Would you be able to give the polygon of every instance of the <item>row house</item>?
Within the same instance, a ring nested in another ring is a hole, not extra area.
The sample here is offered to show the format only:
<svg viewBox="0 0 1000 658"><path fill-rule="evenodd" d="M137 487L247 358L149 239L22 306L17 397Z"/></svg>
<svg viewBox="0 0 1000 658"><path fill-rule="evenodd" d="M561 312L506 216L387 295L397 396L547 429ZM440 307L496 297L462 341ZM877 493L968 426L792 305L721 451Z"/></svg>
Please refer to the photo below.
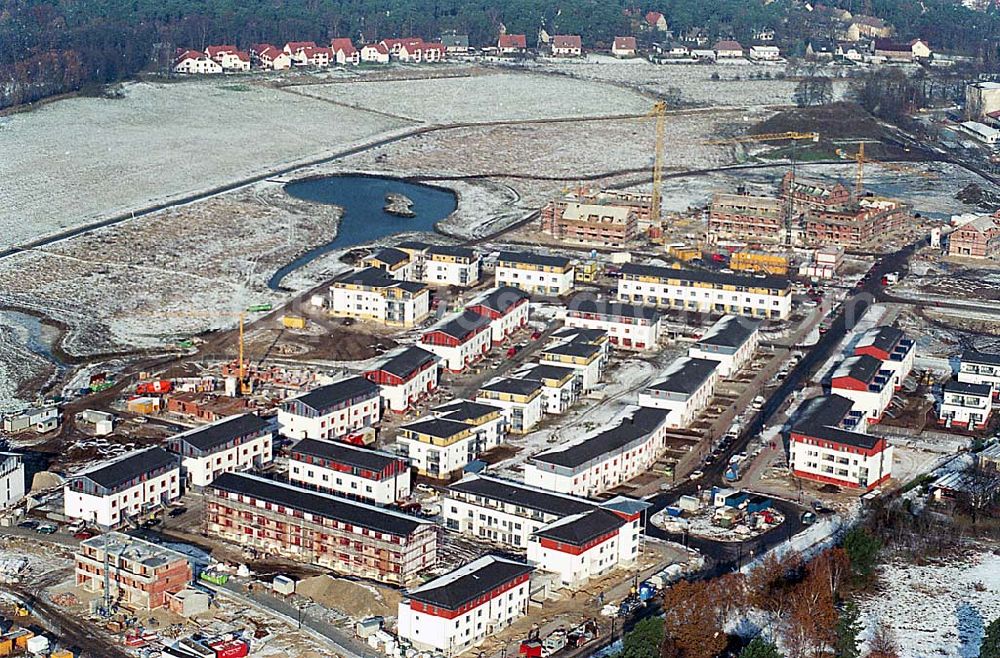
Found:
<svg viewBox="0 0 1000 658"><path fill-rule="evenodd" d="M985 429L988 425L992 410L993 392L992 386L988 384L976 384L958 381L949 381L942 386L942 399L939 410L938 422L949 428L954 427L975 430Z"/></svg>
<svg viewBox="0 0 1000 658"><path fill-rule="evenodd" d="M220 64L224 71L237 71L248 72L251 67L251 59L249 54L243 51L238 50L235 46L229 45L221 45L219 46L210 46L206 48L206 55Z"/></svg>
<svg viewBox="0 0 1000 658"><path fill-rule="evenodd" d="M517 331L527 325L529 310L529 296L522 289L506 286L502 286L492 290L479 300L469 305L467 309L490 319L491 323L491 340L494 345L502 343L509 338Z"/></svg>
<svg viewBox="0 0 1000 658"><path fill-rule="evenodd" d="M961 355L957 378L959 382L978 384L985 384L991 386L995 395L1000 394L1000 354L985 353L972 350L965 350Z"/></svg>
<svg viewBox="0 0 1000 658"><path fill-rule="evenodd" d="M895 390L900 390L905 380L912 371L915 357L915 342L911 339L907 338L904 332L896 328L887 326L873 328L865 332L856 343L853 354L857 356L866 354L880 360L882 364L882 368L893 372L892 383Z"/></svg>
<svg viewBox="0 0 1000 658"><path fill-rule="evenodd" d="M421 347L441 357L443 368L454 373L461 372L488 352L492 345L491 319L471 310L465 310L458 316L426 332L421 338Z"/></svg>
<svg viewBox="0 0 1000 658"><path fill-rule="evenodd" d="M865 433L866 425L853 400L836 394L811 400L805 404L801 419L794 424L789 435L789 466L796 477L826 484L869 491L881 485L890 478L893 459L893 449L884 438Z"/></svg>
<svg viewBox="0 0 1000 658"><path fill-rule="evenodd" d="M528 370L517 373L514 378L538 382L542 385L542 409L545 414L564 414L579 399L582 388L582 377L578 376L576 369L546 364L532 365Z"/></svg>
<svg viewBox="0 0 1000 658"><path fill-rule="evenodd" d="M407 592L398 606L397 631L399 638L408 642L417 650L438 653L449 657L459 655L479 645L488 638L502 631L527 614L530 601L530 579L533 568L527 564L488 554Z"/></svg>
<svg viewBox="0 0 1000 658"><path fill-rule="evenodd" d="M631 58L637 56L637 46L635 37L615 37L611 50L611 54L615 57L622 58Z"/></svg>
<svg viewBox="0 0 1000 658"><path fill-rule="evenodd" d="M398 39L385 39L379 43L387 49L391 57L407 63L431 63L443 61L447 52L442 43L429 43L420 38L402 38Z"/></svg>
<svg viewBox="0 0 1000 658"><path fill-rule="evenodd" d="M401 454L406 457L421 475L438 479L446 479L459 472L482 454L500 445L505 440L508 430L507 415L501 407L479 402L458 401L435 409L430 417L402 426L397 439Z"/></svg>
<svg viewBox="0 0 1000 658"><path fill-rule="evenodd" d="M411 327L421 322L430 315L430 291L426 285L418 282L396 280L378 268L366 268L346 273L335 279L330 288L330 314L335 317L350 317L396 327Z"/></svg>
<svg viewBox="0 0 1000 658"><path fill-rule="evenodd" d="M496 265L495 278L497 286L508 286L518 288L528 293L546 296L562 296L572 291L575 278L575 268L571 260L564 257L544 255L527 252L501 252Z"/></svg>
<svg viewBox="0 0 1000 658"><path fill-rule="evenodd" d="M543 384L538 381L515 378L501 378L483 386L477 391L476 401L505 409L509 424L509 433L520 435L529 433L543 417L544 409Z"/></svg>
<svg viewBox="0 0 1000 658"><path fill-rule="evenodd" d="M250 54L253 61L262 68L268 70L285 70L291 68L292 64L292 59L291 55L279 48L270 44L263 43L252 46Z"/></svg>
<svg viewBox="0 0 1000 658"><path fill-rule="evenodd" d="M337 439L353 431L379 423L381 410L379 386L363 377L352 377L336 383L325 385L283 401L278 412L278 423L281 435L294 439Z"/></svg>
<svg viewBox="0 0 1000 658"><path fill-rule="evenodd" d="M192 568L187 556L164 546L117 532L109 532L82 541L74 556L76 586L87 592L104 595L112 604L133 610L150 611L166 606L169 596L187 588L193 578Z"/></svg>
<svg viewBox="0 0 1000 658"><path fill-rule="evenodd" d="M540 220L542 231L558 239L581 244L608 247L624 247L638 237L638 214L630 207L623 205L611 205L588 203L562 199L549 202L540 212Z"/></svg>
<svg viewBox="0 0 1000 658"><path fill-rule="evenodd" d="M628 532L627 527L639 519L640 514L636 513L634 521L619 513L606 509L598 509L569 516L549 524L532 534L527 549L527 561L541 571L556 574L561 586L576 589L614 570L634 563L638 555L639 533Z"/></svg>
<svg viewBox="0 0 1000 658"><path fill-rule="evenodd" d="M330 569L338 573L375 580L393 585L404 585L416 579L437 563L438 529L432 522L369 504L247 474L227 473L217 479L208 490L206 499L205 528L209 536L240 548L274 555Z"/></svg>
<svg viewBox="0 0 1000 658"><path fill-rule="evenodd" d="M553 35L550 43L551 53L553 57L580 57L582 54L582 38L578 35Z"/></svg>
<svg viewBox="0 0 1000 658"><path fill-rule="evenodd" d="M718 375L723 378L730 377L748 365L752 359L760 340L760 322L740 316L728 315L721 318L706 331L688 351L688 356L697 359L704 359L718 362Z"/></svg>
<svg viewBox="0 0 1000 658"><path fill-rule="evenodd" d="M955 257L988 259L1000 259L1000 215L995 214L982 216L958 226L948 237L948 254Z"/></svg>
<svg viewBox="0 0 1000 658"><path fill-rule="evenodd" d="M831 380L831 392L852 400L855 404L855 409L863 411L869 423L878 423L891 402L894 391L894 373L885 367L882 361L867 354L846 358L833 372Z"/></svg>
<svg viewBox="0 0 1000 658"><path fill-rule="evenodd" d="M527 43L525 34L500 34L498 39L497 50L500 55L522 55L526 53L527 49Z"/></svg>
<svg viewBox="0 0 1000 658"><path fill-rule="evenodd" d="M357 65L361 62L360 52L354 45L350 38L332 38L330 48L333 56L333 60L339 65Z"/></svg>
<svg viewBox="0 0 1000 658"><path fill-rule="evenodd" d="M577 371L580 382L580 391L585 394L596 388L600 383L608 363L609 341L606 333L599 330L582 329L580 334L569 334L565 337L554 335L555 341L542 349L537 353L539 364L570 368Z"/></svg>
<svg viewBox="0 0 1000 658"><path fill-rule="evenodd" d="M376 368L364 372L364 377L378 385L384 408L397 413L404 413L412 408L421 399L438 388L438 365L440 358L433 353L419 347L412 346L405 349Z"/></svg>
<svg viewBox="0 0 1000 658"><path fill-rule="evenodd" d="M568 303L565 318L565 326L575 328L599 329L606 332L612 346L620 349L640 351L657 350L662 330L661 315L656 308L636 305L610 300L582 298L575 298Z"/></svg>
<svg viewBox="0 0 1000 658"><path fill-rule="evenodd" d="M187 486L206 487L222 473L262 468L273 461L273 434L267 421L257 415L248 413L221 419L208 425L192 429L170 437L167 444L170 451L180 456L182 475Z"/></svg>
<svg viewBox="0 0 1000 658"><path fill-rule="evenodd" d="M383 44L379 43L367 44L360 49L360 61L365 63L380 64L388 64L391 58L389 51Z"/></svg>
<svg viewBox="0 0 1000 658"><path fill-rule="evenodd" d="M643 389L639 395L639 406L669 411L667 425L671 428L684 428L690 426L702 410L706 408L712 399L719 376L719 362L712 360L687 357L680 357L668 368L662 380Z"/></svg>
<svg viewBox="0 0 1000 658"><path fill-rule="evenodd" d="M685 270L635 264L627 264L622 267L618 287L618 295L621 300L675 309L711 313L729 313L751 317L785 320L790 316L792 297L789 279L778 277L754 277L699 270Z"/></svg>
<svg viewBox="0 0 1000 658"><path fill-rule="evenodd" d="M174 73L185 74L219 74L223 73L223 69L220 64L201 51L193 50L185 50L175 58L172 69Z"/></svg>
<svg viewBox="0 0 1000 658"><path fill-rule="evenodd" d="M144 513L160 508L179 498L181 481L179 458L160 447L152 447L127 453L113 460L91 467L68 478L63 490L65 517L82 520L105 529L113 528Z"/></svg>
<svg viewBox="0 0 1000 658"><path fill-rule="evenodd" d="M670 412L666 409L642 407L635 410L617 425L553 450L534 455L525 465L524 476L526 484L553 491L585 497L595 497L649 471L666 449L666 437Z"/></svg>
<svg viewBox="0 0 1000 658"><path fill-rule="evenodd" d="M292 484L381 505L390 505L408 498L411 492L411 473L407 461L394 454L341 442L313 439L303 439L291 447L288 465L288 478Z"/></svg>

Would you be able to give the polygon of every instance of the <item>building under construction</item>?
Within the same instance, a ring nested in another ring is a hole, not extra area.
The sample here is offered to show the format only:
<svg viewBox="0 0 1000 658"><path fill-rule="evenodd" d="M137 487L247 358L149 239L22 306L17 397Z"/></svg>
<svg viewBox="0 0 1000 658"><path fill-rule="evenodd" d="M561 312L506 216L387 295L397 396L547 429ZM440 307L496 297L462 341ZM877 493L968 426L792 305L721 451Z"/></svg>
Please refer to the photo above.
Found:
<svg viewBox="0 0 1000 658"><path fill-rule="evenodd" d="M623 247L650 226L651 195L619 191L603 191L581 188L562 198L549 202L540 212L541 230L559 239L589 245L611 247Z"/></svg>
<svg viewBox="0 0 1000 658"><path fill-rule="evenodd" d="M90 592L101 592L104 596L104 610L109 611L117 605L133 610L152 610L165 605L168 593L176 593L188 586L192 579L192 567L186 556L174 550L117 532L110 532L82 541L75 555L76 585Z"/></svg>
<svg viewBox="0 0 1000 658"><path fill-rule="evenodd" d="M803 246L838 246L846 248L866 248L883 242L905 227L912 217L909 207L899 200L873 196L856 197L845 185L796 176L789 171L783 178L777 197L736 194L716 194L712 201L709 216L709 241L734 240Z"/></svg>

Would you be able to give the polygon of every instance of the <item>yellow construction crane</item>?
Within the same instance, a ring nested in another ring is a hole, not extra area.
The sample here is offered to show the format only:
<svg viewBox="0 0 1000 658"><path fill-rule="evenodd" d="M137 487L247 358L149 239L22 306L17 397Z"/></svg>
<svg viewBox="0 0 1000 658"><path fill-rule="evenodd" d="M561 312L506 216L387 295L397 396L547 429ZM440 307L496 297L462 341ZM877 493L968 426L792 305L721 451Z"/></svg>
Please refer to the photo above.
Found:
<svg viewBox="0 0 1000 658"><path fill-rule="evenodd" d="M883 162L866 157L865 152L865 142L859 142L858 147L858 152L852 155L847 153L841 149L836 149L836 154L841 157L852 159L856 161L855 182L855 197L860 198L864 189L864 167L865 163L873 164L890 170L917 175L926 178L938 178L935 173L922 170L897 163L891 163Z"/></svg>
<svg viewBox="0 0 1000 658"><path fill-rule="evenodd" d="M750 142L781 141L791 140L796 141L806 140L814 142L818 142L821 135L817 132L784 132L782 133L774 133L752 134L729 138L724 138L709 140L702 143L710 145L722 145Z"/></svg>
<svg viewBox="0 0 1000 658"><path fill-rule="evenodd" d="M656 118L655 134L655 153L652 186L653 184L650 214L650 225L659 226L661 214L661 193L665 135L665 123L667 107L666 103L658 100L648 115Z"/></svg>

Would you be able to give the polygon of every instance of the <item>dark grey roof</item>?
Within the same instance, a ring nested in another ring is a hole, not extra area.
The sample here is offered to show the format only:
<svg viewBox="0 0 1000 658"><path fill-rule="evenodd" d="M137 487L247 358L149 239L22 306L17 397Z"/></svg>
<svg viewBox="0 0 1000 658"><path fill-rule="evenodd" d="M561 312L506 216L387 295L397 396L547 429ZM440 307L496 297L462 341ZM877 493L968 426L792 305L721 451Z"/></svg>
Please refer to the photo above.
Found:
<svg viewBox="0 0 1000 658"><path fill-rule="evenodd" d="M469 476L449 486L449 490L483 497L562 517L589 511L599 505L585 500L525 485L519 482L486 476Z"/></svg>
<svg viewBox="0 0 1000 658"><path fill-rule="evenodd" d="M480 390L517 395L530 395L542 389L542 383L536 380L530 380L514 378L505 378L482 386Z"/></svg>
<svg viewBox="0 0 1000 658"><path fill-rule="evenodd" d="M448 47L469 48L469 37L465 34L446 34L441 36L441 42L446 48Z"/></svg>
<svg viewBox="0 0 1000 658"><path fill-rule="evenodd" d="M575 374L576 369L547 364L533 366L531 369L517 375L517 377L529 380L541 381L546 379L563 380L566 376Z"/></svg>
<svg viewBox="0 0 1000 658"><path fill-rule="evenodd" d="M961 361L973 363L995 365L1000 365L1000 354L986 353L970 349L962 352Z"/></svg>
<svg viewBox="0 0 1000 658"><path fill-rule="evenodd" d="M712 374L717 369L719 362L712 360L687 357L681 357L673 362L663 380L650 386L649 389L674 393L691 394L695 393Z"/></svg>
<svg viewBox="0 0 1000 658"><path fill-rule="evenodd" d="M372 257L391 266L408 261L410 257L407 253L398 249L389 247L391 248L384 248L373 254Z"/></svg>
<svg viewBox="0 0 1000 658"><path fill-rule="evenodd" d="M987 397L992 396L992 386L989 384L977 384L965 382L953 381L949 381L944 384L943 389L946 392L967 395L973 395L981 397Z"/></svg>
<svg viewBox="0 0 1000 658"><path fill-rule="evenodd" d="M727 315L716 322L697 343L722 347L740 348L759 328L761 322L740 316Z"/></svg>
<svg viewBox="0 0 1000 658"><path fill-rule="evenodd" d="M586 313L645 320L656 322L661 316L657 308L620 302L607 299L597 300L589 297L579 296L569 301L567 308L569 313Z"/></svg>
<svg viewBox="0 0 1000 658"><path fill-rule="evenodd" d="M422 251L426 249L430 246L428 243L412 240L404 241L397 244L396 247L402 249L408 249L418 251Z"/></svg>
<svg viewBox="0 0 1000 658"><path fill-rule="evenodd" d="M604 509L597 509L578 516L562 519L540 529L533 534L537 536L576 546L583 546L588 542L618 530L625 524L625 520L621 517Z"/></svg>
<svg viewBox="0 0 1000 658"><path fill-rule="evenodd" d="M634 441L648 435L661 425L669 414L669 410L647 407L641 407L628 418L622 420L620 424L574 444L552 451L532 456L532 460L570 468L574 468L586 464L603 455L612 453Z"/></svg>
<svg viewBox="0 0 1000 658"><path fill-rule="evenodd" d="M437 362L440 358L431 352L415 346L410 346L402 352L391 358L375 370L381 370L405 379L431 362Z"/></svg>
<svg viewBox="0 0 1000 658"><path fill-rule="evenodd" d="M842 362L835 370L832 376L834 378L847 377L868 384L872 382L882 367L882 361L871 355L864 354L850 357Z"/></svg>
<svg viewBox="0 0 1000 658"><path fill-rule="evenodd" d="M534 569L530 565L492 556L487 556L427 583L407 593L408 598L445 609L455 610L523 575L531 573Z"/></svg>
<svg viewBox="0 0 1000 658"><path fill-rule="evenodd" d="M440 406L433 409L435 413L445 414L441 417L451 420L461 422L474 420L495 412L501 411L501 408L493 405L466 400L458 400Z"/></svg>
<svg viewBox="0 0 1000 658"><path fill-rule="evenodd" d="M570 342L591 343L595 343L607 337L607 331L603 329L591 328L567 328L554 333L552 337L559 338L569 338Z"/></svg>
<svg viewBox="0 0 1000 658"><path fill-rule="evenodd" d="M400 430L407 430L440 438L448 438L467 430L472 426L467 423L457 421L444 418L432 418L411 423L402 426Z"/></svg>
<svg viewBox="0 0 1000 658"><path fill-rule="evenodd" d="M649 276L715 284L783 290L788 289L790 285L788 278L770 276L758 277L730 274L712 271L679 269L628 263L622 266L621 275Z"/></svg>
<svg viewBox="0 0 1000 658"><path fill-rule="evenodd" d="M503 314L523 300L529 299L529 295L520 289L508 286L501 286L487 294L483 299L473 303L473 306L480 305L497 312Z"/></svg>
<svg viewBox="0 0 1000 658"><path fill-rule="evenodd" d="M891 353L899 342L905 338L905 334L900 330L896 328L888 326L881 326L870 330L864 333L856 346L856 349L870 346L885 352Z"/></svg>
<svg viewBox="0 0 1000 658"><path fill-rule="evenodd" d="M846 430L835 427L811 424L797 426L793 431L814 438L864 449L872 449L881 441L881 437Z"/></svg>
<svg viewBox="0 0 1000 658"><path fill-rule="evenodd" d="M284 406L294 401L298 401L318 411L322 411L357 397L363 397L368 398L377 396L379 392L378 386L367 379L363 377L356 376L331 384L319 387L303 395L285 401Z"/></svg>
<svg viewBox="0 0 1000 658"><path fill-rule="evenodd" d="M290 448L293 457L297 454L308 455L348 465L353 467L378 472L401 460L399 456L384 452L357 446L338 441L328 441L316 439L303 439Z"/></svg>
<svg viewBox="0 0 1000 658"><path fill-rule="evenodd" d="M505 252L500 252L498 262L512 262L542 266L564 268L570 265L570 259L564 257L538 254L527 252Z"/></svg>
<svg viewBox="0 0 1000 658"><path fill-rule="evenodd" d="M447 245L432 245L425 250L429 254L448 256L467 259L471 261L475 259L476 255L475 251L471 248Z"/></svg>
<svg viewBox="0 0 1000 658"><path fill-rule="evenodd" d="M348 272L334 279L335 282L377 288L389 288L393 287L400 288L414 294L426 289L427 285L413 281L400 281L392 278L383 269L371 267Z"/></svg>
<svg viewBox="0 0 1000 658"><path fill-rule="evenodd" d="M602 351L601 346L586 342L575 341L568 342L549 347L543 348L540 354L550 354L577 357L589 358Z"/></svg>
<svg viewBox="0 0 1000 658"><path fill-rule="evenodd" d="M830 395L809 400L804 404L799 418L792 427L792 432L823 440L871 450L879 441L879 437L846 430L837 426L846 417L853 407L853 401L840 395Z"/></svg>
<svg viewBox="0 0 1000 658"><path fill-rule="evenodd" d="M209 488L221 492L234 493L339 521L379 532L407 537L427 522L404 514L330 495L244 473L224 473L213 481Z"/></svg>
<svg viewBox="0 0 1000 658"><path fill-rule="evenodd" d="M440 332L459 340L463 340L477 332L477 330L489 325L492 319L466 309L460 316L438 327L430 329L427 333Z"/></svg>
<svg viewBox="0 0 1000 658"><path fill-rule="evenodd" d="M268 426L267 422L255 414L248 413L229 417L210 425L194 429L172 437L173 439L187 443L201 451L208 452L237 438L254 434L262 434Z"/></svg>
<svg viewBox="0 0 1000 658"><path fill-rule="evenodd" d="M86 477L102 487L112 489L136 479L148 473L165 468L177 467L179 463L179 458L161 447L154 447L135 451L113 461L78 474L79 477Z"/></svg>

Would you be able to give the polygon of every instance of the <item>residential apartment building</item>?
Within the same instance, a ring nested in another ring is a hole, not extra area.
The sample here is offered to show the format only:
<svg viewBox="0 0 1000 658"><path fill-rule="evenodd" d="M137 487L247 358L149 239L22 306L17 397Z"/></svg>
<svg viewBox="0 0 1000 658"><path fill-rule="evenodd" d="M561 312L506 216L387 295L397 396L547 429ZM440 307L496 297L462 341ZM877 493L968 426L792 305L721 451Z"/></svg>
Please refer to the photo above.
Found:
<svg viewBox="0 0 1000 658"><path fill-rule="evenodd" d="M708 329L688 351L688 356L697 359L704 359L718 362L718 377L725 378L734 375L751 361L759 343L759 322L745 317L728 315L721 318Z"/></svg>
<svg viewBox="0 0 1000 658"><path fill-rule="evenodd" d="M313 439L303 439L292 446L288 464L288 479L293 484L316 490L324 491L349 498L367 501L379 505L389 505L408 498L411 492L411 474L407 461L394 454L341 442Z"/></svg>
<svg viewBox="0 0 1000 658"><path fill-rule="evenodd" d="M539 381L514 378L501 378L482 386L476 394L476 401L505 409L509 424L509 433L522 435L531 431L541 419L544 412L543 384Z"/></svg>
<svg viewBox="0 0 1000 658"><path fill-rule="evenodd" d="M965 350L960 357L960 363L957 378L959 382L990 385L993 389L995 395L1000 394L1000 354L993 354L980 352L973 350Z"/></svg>
<svg viewBox="0 0 1000 658"><path fill-rule="evenodd" d="M867 354L862 354L844 360L833 373L831 381L831 392L838 394L852 400L855 404L855 409L863 411L869 423L878 423L892 400L894 389L893 382L895 378L893 371L885 368L882 361Z"/></svg>
<svg viewBox="0 0 1000 658"><path fill-rule="evenodd" d="M892 446L883 438L863 433L866 426L861 413L856 409L853 401L842 396L832 395L810 401L800 420L794 424L789 437L789 466L796 477L843 487L868 490L878 487L891 477L893 458Z"/></svg>
<svg viewBox="0 0 1000 658"><path fill-rule="evenodd" d="M539 364L570 368L578 371L581 391L584 395L599 385L609 359L609 343L607 334L601 330L589 329L577 329L581 333L573 334L574 328L553 336L556 341L538 351Z"/></svg>
<svg viewBox="0 0 1000 658"><path fill-rule="evenodd" d="M527 613L530 599L530 578L533 568L529 565L488 554L405 593L405 598L399 603L397 619L397 636L408 641L416 650L435 652L450 657L459 655L479 645L487 638L505 629Z"/></svg>
<svg viewBox="0 0 1000 658"><path fill-rule="evenodd" d="M280 434L293 439L317 438L322 439L336 439L360 428L372 426L381 419L380 389L376 384L362 377L352 377L335 383L323 386L283 401L278 412L278 421Z"/></svg>
<svg viewBox="0 0 1000 658"><path fill-rule="evenodd" d="M488 404L465 401L456 401L434 409L432 416L401 427L397 441L403 454L421 475L442 479L447 478L460 471L481 454L500 445L506 438L508 430L507 414L502 408Z"/></svg>
<svg viewBox="0 0 1000 658"><path fill-rule="evenodd" d="M106 529L116 527L129 519L161 507L179 498L181 480L180 463L177 457L160 447L152 447L127 453L112 460L88 468L69 477L63 490L65 516L74 519L79 519Z"/></svg>
<svg viewBox="0 0 1000 658"><path fill-rule="evenodd" d="M866 354L880 360L883 369L891 371L893 375L892 383L895 390L901 389L903 383L912 371L915 355L915 342L911 339L907 338L904 332L896 328L887 326L871 328L861 336L854 349L854 356Z"/></svg>
<svg viewBox="0 0 1000 658"><path fill-rule="evenodd" d="M719 362L714 360L682 357L675 360L664 374L664 379L642 390L639 395L639 406L669 411L667 426L671 428L687 428L708 405L713 397L719 376Z"/></svg>
<svg viewBox="0 0 1000 658"><path fill-rule="evenodd" d="M495 272L496 285L515 287L529 293L545 296L562 296L572 291L575 278L575 267L570 259L557 256L550 256L524 252L500 252Z"/></svg>
<svg viewBox="0 0 1000 658"><path fill-rule="evenodd" d="M426 332L421 338L421 347L435 354L442 359L442 367L453 373L461 372L488 352L492 345L491 318L468 309L456 317Z"/></svg>
<svg viewBox="0 0 1000 658"><path fill-rule="evenodd" d="M238 547L255 550L313 564L356 577L368 578L395 585L405 585L436 564L438 529L433 523L372 505L271 480L256 475L227 473L216 479L208 490L206 501L205 526L209 535Z"/></svg>
<svg viewBox="0 0 1000 658"><path fill-rule="evenodd" d="M605 331L612 346L620 349L640 351L657 349L661 333L661 315L655 307L646 307L610 300L593 299L577 297L568 302L564 325L571 328L599 329Z"/></svg>
<svg viewBox="0 0 1000 658"><path fill-rule="evenodd" d="M416 346L410 346L391 358L378 367L364 372L364 377L378 385L384 408L397 413L404 413L412 408L420 399L438 388L438 364L441 358L431 352Z"/></svg>
<svg viewBox="0 0 1000 658"><path fill-rule="evenodd" d="M493 289L481 299L469 305L467 309L491 319L491 337L493 344L499 344L505 341L519 329L527 325L529 310L529 295L520 289L508 286L504 286Z"/></svg>
<svg viewBox="0 0 1000 658"><path fill-rule="evenodd" d="M425 250L418 261L418 271L422 281L430 285L443 286L472 287L479 283L481 274L481 259L474 249L454 246L431 245Z"/></svg>
<svg viewBox="0 0 1000 658"><path fill-rule="evenodd" d="M272 441L273 435L268 422L254 414L243 414L221 419L208 425L192 429L173 436L168 441L168 449L181 457L181 472L186 486L207 487L221 473L261 468L273 461Z"/></svg>
<svg viewBox="0 0 1000 658"><path fill-rule="evenodd" d="M18 503L24 496L26 492L26 486L25 465L21 454L9 452L0 452L0 510L6 509Z"/></svg>
<svg viewBox="0 0 1000 658"><path fill-rule="evenodd" d="M531 366L528 370L516 374L515 378L524 380L540 382L542 386L543 412L549 414L565 414L578 399L582 388L582 379L573 368L543 364Z"/></svg>
<svg viewBox="0 0 1000 658"><path fill-rule="evenodd" d="M359 264L362 269L371 268L380 270L387 276L397 281L419 281L417 274L417 262L408 251L392 247L386 247L378 250L363 258Z"/></svg>
<svg viewBox="0 0 1000 658"><path fill-rule="evenodd" d="M527 549L527 561L540 570L556 574L563 587L578 588L594 578L600 577L620 566L634 562L638 552L638 544L630 545L626 540L632 535L620 532L629 521L613 512L605 509L598 509L569 516L542 527L530 537Z"/></svg>
<svg viewBox="0 0 1000 658"><path fill-rule="evenodd" d="M942 386L942 399L939 410L938 422L948 427L964 428L970 430L977 430L987 428L992 410L993 388L988 384L976 384L957 381L949 381Z"/></svg>
<svg viewBox="0 0 1000 658"><path fill-rule="evenodd" d="M729 313L751 317L784 320L791 315L791 287L788 279L775 277L754 277L699 270L684 270L626 263L622 268L618 286L618 295L621 300L673 309L712 313Z"/></svg>
<svg viewBox="0 0 1000 658"><path fill-rule="evenodd" d="M187 556L164 546L117 532L110 532L83 540L75 554L75 585L88 592L104 594L106 585L111 603L132 610L150 611L166 606L168 595L179 592L187 587L193 578L192 568Z"/></svg>
<svg viewBox="0 0 1000 658"><path fill-rule="evenodd" d="M553 491L584 497L593 497L619 486L641 474L648 472L665 450L669 411L665 409L642 407L634 410L616 426L602 430L554 449L532 456L524 466L525 484Z"/></svg>
<svg viewBox="0 0 1000 658"><path fill-rule="evenodd" d="M639 230L638 215L634 209L626 205L595 203L586 203L565 199L550 201L540 212L541 230L558 239L581 244L608 247L623 247L637 238Z"/></svg>
<svg viewBox="0 0 1000 658"><path fill-rule="evenodd" d="M713 240L725 239L769 241L773 242L782 240L784 236L786 210L782 200L774 197L754 196L743 194L715 194L710 204L708 232Z"/></svg>
<svg viewBox="0 0 1000 658"><path fill-rule="evenodd" d="M427 318L430 313L430 293L427 286L418 282L394 279L382 269L370 267L341 275L331 284L329 298L330 314L335 317L349 317L396 327L412 327Z"/></svg>
<svg viewBox="0 0 1000 658"><path fill-rule="evenodd" d="M948 252L949 256L968 258L993 259L1000 258L1000 216L993 214L979 217L969 222L959 225L948 237Z"/></svg>

